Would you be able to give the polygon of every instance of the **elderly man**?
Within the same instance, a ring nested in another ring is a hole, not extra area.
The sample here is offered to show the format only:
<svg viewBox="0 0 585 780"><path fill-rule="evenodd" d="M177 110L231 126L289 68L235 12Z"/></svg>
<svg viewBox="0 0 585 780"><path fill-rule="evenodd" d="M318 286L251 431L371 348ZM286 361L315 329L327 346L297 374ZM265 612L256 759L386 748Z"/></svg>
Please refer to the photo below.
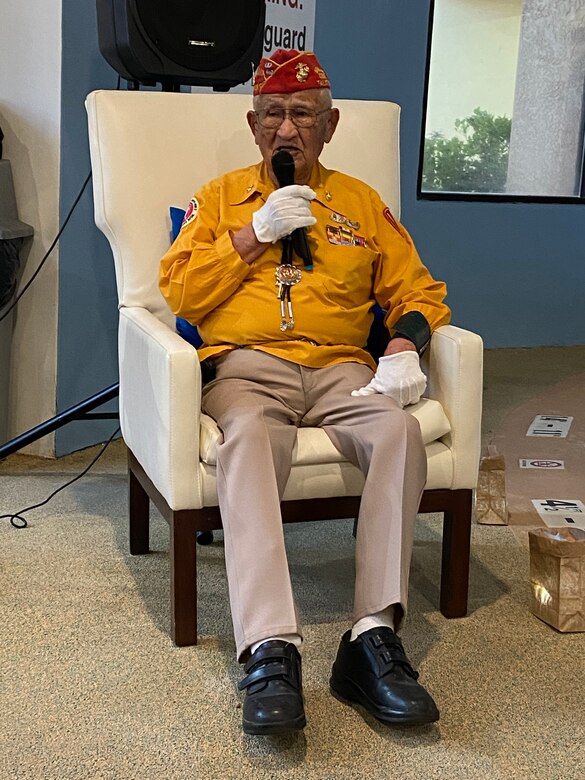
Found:
<svg viewBox="0 0 585 780"><path fill-rule="evenodd" d="M303 729L305 722L301 677L302 628L291 586L279 505L289 476L298 426L321 426L345 457L359 467L366 477L358 522L353 627L343 635L330 680L331 690L344 701L359 704L383 722L415 725L435 721L440 716L431 695L420 685L397 634L406 606L414 522L426 476L426 459L418 422L402 407L418 401L427 383L418 361L435 328L449 321L444 284L434 281L418 256L409 235L367 184L323 167L318 160L324 144L332 140L340 115L332 105L329 80L313 53L280 50L261 61L254 78L254 108L246 117L262 157L262 163L227 174L203 187L192 200L178 238L161 262L160 287L173 312L198 326L205 344L199 350L201 360L213 364L215 375L203 388L203 410L216 420L224 439L217 452L218 493L225 538L225 556L238 660L245 662L243 728L248 734L273 734ZM386 311L385 322L391 336L378 366L365 348L376 302Z"/></svg>

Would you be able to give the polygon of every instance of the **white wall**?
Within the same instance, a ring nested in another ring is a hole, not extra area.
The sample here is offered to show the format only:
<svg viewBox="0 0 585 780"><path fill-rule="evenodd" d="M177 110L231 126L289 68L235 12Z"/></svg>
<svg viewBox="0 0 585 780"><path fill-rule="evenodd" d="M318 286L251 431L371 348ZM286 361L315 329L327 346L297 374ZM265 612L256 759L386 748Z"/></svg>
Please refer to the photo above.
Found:
<svg viewBox="0 0 585 780"><path fill-rule="evenodd" d="M21 286L27 281L58 231L59 213L60 100L61 96L61 0L3 0L0 29L0 123L5 135L3 156L11 162L20 219L34 227L35 235L26 263ZM21 433L54 415L56 402L57 284L58 246L18 306L12 345L11 390L9 421L9 437ZM26 450L44 455L53 455L53 436L49 435Z"/></svg>
<svg viewBox="0 0 585 780"><path fill-rule="evenodd" d="M427 111L426 135L433 131L440 131L447 137L454 135L454 121L471 115L476 106L497 115L512 116L523 0L435 0L431 70Z"/></svg>

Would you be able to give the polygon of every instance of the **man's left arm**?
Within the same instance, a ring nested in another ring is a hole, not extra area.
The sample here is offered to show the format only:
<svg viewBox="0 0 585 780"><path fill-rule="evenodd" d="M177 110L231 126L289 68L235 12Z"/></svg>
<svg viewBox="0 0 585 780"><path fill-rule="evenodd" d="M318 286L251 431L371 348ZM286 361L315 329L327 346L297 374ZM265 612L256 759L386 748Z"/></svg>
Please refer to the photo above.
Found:
<svg viewBox="0 0 585 780"><path fill-rule="evenodd" d="M375 210L379 212L377 231L381 251L374 282L374 293L377 301L386 311L385 324L391 335L374 377L367 386L355 391L353 395L367 395L378 392L388 395L403 406L418 402L426 387L426 378L420 368L419 358L428 346L433 330L450 321L450 311L444 302L446 287L444 283L435 281L422 262L407 231L394 218L388 208L375 204Z"/></svg>
<svg viewBox="0 0 585 780"><path fill-rule="evenodd" d="M391 335L391 339L400 338L411 341L415 346L418 353L422 354L428 345L433 331L438 327L450 321L450 309L444 302L447 292L445 283L434 279L421 260L410 236L404 227L394 220L387 209L379 227L381 240L381 250L374 281L374 294L377 301L386 312L385 325Z"/></svg>

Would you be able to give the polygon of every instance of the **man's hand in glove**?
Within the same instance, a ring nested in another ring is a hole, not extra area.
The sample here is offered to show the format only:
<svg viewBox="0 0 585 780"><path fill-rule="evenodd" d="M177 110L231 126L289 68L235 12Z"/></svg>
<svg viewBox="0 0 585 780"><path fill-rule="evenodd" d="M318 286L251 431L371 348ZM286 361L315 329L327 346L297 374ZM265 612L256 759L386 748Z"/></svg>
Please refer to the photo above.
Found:
<svg viewBox="0 0 585 780"><path fill-rule="evenodd" d="M375 375L368 385L352 392L352 396L364 396L376 393L384 394L392 398L402 407L418 402L426 387L427 379L420 369L419 357L416 351L408 350L381 357Z"/></svg>
<svg viewBox="0 0 585 780"><path fill-rule="evenodd" d="M263 243L274 242L288 235L298 228L307 227L316 223L316 218L311 214L310 202L316 197L316 193L309 187L305 185L290 185L278 189L271 193L262 207L253 214L252 223L253 229L258 241Z"/></svg>

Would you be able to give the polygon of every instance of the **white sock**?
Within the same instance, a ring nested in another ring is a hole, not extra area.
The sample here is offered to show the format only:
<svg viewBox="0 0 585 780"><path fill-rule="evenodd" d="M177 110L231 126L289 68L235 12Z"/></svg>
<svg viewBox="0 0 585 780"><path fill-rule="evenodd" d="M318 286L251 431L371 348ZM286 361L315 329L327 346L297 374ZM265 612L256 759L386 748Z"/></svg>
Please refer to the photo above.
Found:
<svg viewBox="0 0 585 780"><path fill-rule="evenodd" d="M364 617L357 621L353 626L351 632L350 641L354 641L361 634L373 628L382 626L390 628L394 631L394 606L392 605L384 610Z"/></svg>
<svg viewBox="0 0 585 780"><path fill-rule="evenodd" d="M296 634L285 634L281 635L268 637L257 642L252 644L249 651L253 654L263 643L268 641L277 640L283 641L294 644L299 650L302 645L302 639L300 635Z"/></svg>

